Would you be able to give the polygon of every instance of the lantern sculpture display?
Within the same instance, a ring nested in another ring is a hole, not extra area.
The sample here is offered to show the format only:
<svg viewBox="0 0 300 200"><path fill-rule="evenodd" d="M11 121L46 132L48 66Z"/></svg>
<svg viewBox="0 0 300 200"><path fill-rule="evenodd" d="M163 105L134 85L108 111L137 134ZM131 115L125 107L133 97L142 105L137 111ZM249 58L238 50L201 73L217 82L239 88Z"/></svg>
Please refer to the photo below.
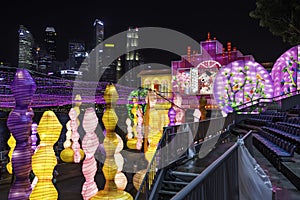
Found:
<svg viewBox="0 0 300 200"><path fill-rule="evenodd" d="M71 141L72 132L71 125L71 120L69 120L66 124L67 131L66 134L66 139L64 143L63 142L64 150L61 151L60 156L61 160L65 162L69 163L73 162L74 157L74 153L71 147L72 142Z"/></svg>
<svg viewBox="0 0 300 200"><path fill-rule="evenodd" d="M128 183L127 178L123 172L122 173L124 163L124 159L121 153L122 149L123 151L124 144L122 138L117 134L116 134L118 142L115 152L114 157L116 162L117 168L117 172L114 180L118 190L123 190L126 188L127 184Z"/></svg>
<svg viewBox="0 0 300 200"><path fill-rule="evenodd" d="M92 200L97 199L133 199L133 197L128 193L122 190L118 190L114 180L117 172L118 168L115 161L114 155L117 147L118 141L115 131L114 132L118 119L114 109L116 102L118 98L118 94L114 85L112 84L108 84L104 93L104 98L106 102L106 109L103 115L102 120L106 131L106 135L103 143L106 154L106 158L102 169L104 176L106 180L105 184L104 189L99 191L96 195L91 198Z"/></svg>
<svg viewBox="0 0 300 200"><path fill-rule="evenodd" d="M127 135L128 141L127 139L127 144L128 148L132 149L136 149L137 139L137 126L138 120L137 111L139 108L139 106L136 98L133 98L133 106L131 107L129 107L129 104L128 107L131 108L129 116L131 117L133 122L132 131L132 137L131 135Z"/></svg>
<svg viewBox="0 0 300 200"><path fill-rule="evenodd" d="M136 148L137 150L141 150L142 149L143 139L143 112L140 106L139 107L137 111L137 119L138 117L136 130L137 132L137 137Z"/></svg>
<svg viewBox="0 0 300 200"><path fill-rule="evenodd" d="M254 104L255 100L262 98L273 98L273 81L267 70L262 66L260 64L253 61L245 61L241 60L239 61L235 61L231 63L220 69L216 77L214 84L214 97L216 101L222 110L226 113L232 112L241 108L238 107L247 103L248 103L247 107L249 108L248 113L256 112L260 112L261 108Z"/></svg>
<svg viewBox="0 0 300 200"><path fill-rule="evenodd" d="M139 127L142 123L143 114L144 114L146 106L145 104L145 100L144 100L147 95L148 91L148 89L142 88L138 88L130 93L127 101L131 101L133 103L126 104L129 118L133 121L132 130L133 134L127 134L127 147L131 149L136 149L141 147L141 128Z"/></svg>
<svg viewBox="0 0 300 200"><path fill-rule="evenodd" d="M70 125L72 132L71 138L72 140L72 149L74 153L74 159L73 159L75 163L79 163L81 159L80 146L79 142L78 141L80 137L79 133L77 132L78 124L77 111L73 108L72 107L69 113L70 121Z"/></svg>
<svg viewBox="0 0 300 200"><path fill-rule="evenodd" d="M274 95L275 97L280 96L285 94L289 96L291 96L294 92L300 88L300 45L291 48L279 57L276 61L272 69L271 74L272 78L274 82Z"/></svg>
<svg viewBox="0 0 300 200"><path fill-rule="evenodd" d="M185 122L185 111L181 108L182 104L182 96L178 93L174 93L173 103L176 105L173 107L175 111L176 115L175 124L177 125L181 124Z"/></svg>
<svg viewBox="0 0 300 200"><path fill-rule="evenodd" d="M86 155L82 166L82 171L85 178L85 181L82 188L82 192L81 193L84 200L88 200L98 192L98 189L94 179L97 169L97 163L95 159L94 155L99 145L99 141L98 137L95 132L98 123L98 119L96 114L93 108L92 109L91 107L86 109L83 120L83 128L86 133L83 138L82 143L82 147L85 154Z"/></svg>
<svg viewBox="0 0 300 200"><path fill-rule="evenodd" d="M32 132L31 135L31 143L32 141L31 147L33 152L34 152L37 146L36 143L38 139L36 133L37 135L37 125L36 123L32 123L31 132Z"/></svg>
<svg viewBox="0 0 300 200"><path fill-rule="evenodd" d="M159 132L158 127L157 121L153 118L157 117L157 112L154 107L156 103L156 98L155 93L151 92L149 92L146 98L146 107L144 117L144 154L147 161L148 165L146 169L139 170L133 177L133 182L134 186L138 191L144 178L148 170L149 170L149 175L148 177L151 183L151 178L155 177L151 175L155 174L155 164L151 166L150 170L149 168L150 164L155 154L157 147L158 144L161 138L161 132Z"/></svg>
<svg viewBox="0 0 300 200"><path fill-rule="evenodd" d="M176 125L175 120L176 122L176 112L174 108L174 107L173 103L168 112L169 122L168 126L172 126Z"/></svg>
<svg viewBox="0 0 300 200"><path fill-rule="evenodd" d="M133 129L131 125L131 121L130 118L127 118L125 124L126 122L127 128L127 138L133 138L133 132L132 134Z"/></svg>
<svg viewBox="0 0 300 200"><path fill-rule="evenodd" d="M12 162L13 172L15 176L15 180L11 186L8 198L10 200L21 200L28 199L31 192L31 186L29 178L30 172L32 168L31 163L31 158L32 154L30 138L30 130L32 123L32 118L34 114L31 108L29 107L36 89L36 85L34 81L29 73L26 69L17 69L14 79L11 85L12 93L15 99L15 107L10 113L7 120L7 126L16 141L16 145L14 151L12 155Z"/></svg>
<svg viewBox="0 0 300 200"><path fill-rule="evenodd" d="M58 119L53 111L45 111L42 117L38 126L38 132L40 139L40 143L36 152L32 157L32 169L38 180L30 196L30 200L47 199L51 199L55 200L58 199L58 193L52 182L53 175L53 170L57 163L57 159L53 150L53 146L57 141L61 132L62 126Z"/></svg>
<svg viewBox="0 0 300 200"><path fill-rule="evenodd" d="M61 160L67 163L70 163L74 162L77 163L84 158L84 151L80 148L80 144L78 142L80 136L79 135L77 131L79 121L77 117L78 117L77 109L73 108L71 108L69 114L70 119L66 124L67 131L66 134L66 139L64 143L63 142L64 149L60 154L60 156ZM76 162L74 159L76 155Z"/></svg>
<svg viewBox="0 0 300 200"><path fill-rule="evenodd" d="M156 93L151 91L150 93L149 91L147 98L146 97L147 106L146 111L149 118L148 127L148 133L149 133L148 137L150 145L156 148L156 145L159 141L162 135L161 129L162 127L162 123L158 117L158 112L155 107L155 106L157 102L157 98Z"/></svg>
<svg viewBox="0 0 300 200"><path fill-rule="evenodd" d="M8 152L9 161L6 166L6 168L9 174L12 174L12 164L11 160L14 149L16 145L16 141L13 136L14 135L10 134L10 137L7 143L10 148L9 154Z"/></svg>

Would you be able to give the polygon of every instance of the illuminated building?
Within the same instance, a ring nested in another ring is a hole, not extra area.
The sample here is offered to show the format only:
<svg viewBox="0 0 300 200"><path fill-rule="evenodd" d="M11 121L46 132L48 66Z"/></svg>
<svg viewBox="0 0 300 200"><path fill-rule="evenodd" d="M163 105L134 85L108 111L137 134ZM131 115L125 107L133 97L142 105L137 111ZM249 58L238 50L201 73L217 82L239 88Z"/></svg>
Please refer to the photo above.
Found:
<svg viewBox="0 0 300 200"><path fill-rule="evenodd" d="M104 69L103 68L103 45L101 44L104 40L104 24L102 20L96 19L94 22L95 36L94 47L93 47L95 51L95 74L98 79L97 80L100 78L99 75L102 74Z"/></svg>
<svg viewBox="0 0 300 200"><path fill-rule="evenodd" d="M101 69L101 76L100 80L103 81L107 82L116 83L117 81L117 77L116 72L117 74L117 68L118 60L114 60L115 52L115 44L111 43L105 43L103 47L102 61L102 65L103 65Z"/></svg>
<svg viewBox="0 0 300 200"><path fill-rule="evenodd" d="M26 27L22 25L20 25L18 33L19 33L19 44L18 67L21 68L32 69L34 60L33 51L34 53L34 39L32 35Z"/></svg>
<svg viewBox="0 0 300 200"><path fill-rule="evenodd" d="M88 71L88 63L86 59L88 57L88 53L86 52L85 43L83 42L72 41L71 43L70 41L68 45L69 49L69 58L67 63L68 69L62 70L60 72L62 77L67 78L75 79L76 77L79 78L85 73ZM80 71L77 70L81 69L80 70Z"/></svg>
<svg viewBox="0 0 300 200"><path fill-rule="evenodd" d="M54 27L47 27L45 30L45 46L47 54L50 55L52 61L56 60L56 37L57 35L55 30Z"/></svg>
<svg viewBox="0 0 300 200"><path fill-rule="evenodd" d="M85 49L85 44L84 42L80 42L72 41L73 42L69 42L69 69L78 70L80 67L82 63L85 59L87 57L87 53Z"/></svg>
<svg viewBox="0 0 300 200"><path fill-rule="evenodd" d="M172 87L171 70L169 69L152 69L148 70L143 70L136 76L141 78L141 83L142 87L158 91L159 92L163 95L167 97L170 95L168 94L172 91Z"/></svg>
<svg viewBox="0 0 300 200"><path fill-rule="evenodd" d="M137 49L139 45L139 35L138 28L134 28L130 27L127 31L126 38L126 51L128 52L125 56L125 63L124 69L125 75L125 79L128 84L128 86L133 87L138 86L136 85L137 83L136 78L137 72L134 70L132 70L133 68L142 64L141 60L141 56L139 51Z"/></svg>

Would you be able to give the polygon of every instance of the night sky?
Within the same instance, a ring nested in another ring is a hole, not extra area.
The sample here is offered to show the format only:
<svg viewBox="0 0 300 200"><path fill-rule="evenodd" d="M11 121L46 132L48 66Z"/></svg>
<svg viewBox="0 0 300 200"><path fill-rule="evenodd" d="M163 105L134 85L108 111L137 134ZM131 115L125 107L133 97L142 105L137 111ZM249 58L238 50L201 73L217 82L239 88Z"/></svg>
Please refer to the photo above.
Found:
<svg viewBox="0 0 300 200"><path fill-rule="evenodd" d="M60 0L38 1L19 1L11 0L2 2L0 17L1 26L0 31L1 35L0 56L0 61L8 62L13 65L17 65L18 47L18 35L17 31L20 24L22 24L28 28L37 42L42 42L44 31L47 26L53 26L56 30L58 37L57 56L58 60L63 61L67 59L67 45L69 40L80 40L89 43L92 41L94 19L98 18L104 21L106 38L123 31L127 30L129 26L140 27L160 27L172 29L187 35L199 42L207 39L207 32L211 32L211 37L216 37L225 47L227 42L231 42L233 47L237 47L243 54L252 54L257 62L265 62L269 61L274 62L278 57L292 46L287 43L283 43L281 38L277 36L273 36L267 29L259 26L259 21L249 17L249 12L255 8L255 0L242 0L217 1L215 0L205 1L191 1L171 1L168 6L165 1L106 1L102 0L94 1L85 0L80 3L73 1ZM154 54L149 54L145 59L146 62L158 62L167 64L178 57L168 53L162 53L159 57Z"/></svg>

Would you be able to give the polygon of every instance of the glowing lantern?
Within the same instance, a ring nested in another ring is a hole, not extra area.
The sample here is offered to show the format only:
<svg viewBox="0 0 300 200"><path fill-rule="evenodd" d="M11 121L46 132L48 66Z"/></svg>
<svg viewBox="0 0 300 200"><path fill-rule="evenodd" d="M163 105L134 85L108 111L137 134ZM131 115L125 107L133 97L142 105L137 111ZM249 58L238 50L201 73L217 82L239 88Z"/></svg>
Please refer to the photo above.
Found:
<svg viewBox="0 0 300 200"><path fill-rule="evenodd" d="M143 180L147 171L147 169L143 169L145 170L141 170L136 173L133 178L133 184L136 190L139 190L140 187L142 182L143 182Z"/></svg>
<svg viewBox="0 0 300 200"><path fill-rule="evenodd" d="M16 73L13 81L11 85L11 90L15 99L15 107L10 113L7 120L7 126L16 141L16 145L13 152L12 157L12 164L15 177L15 182L11 185L10 190L8 197L9 200L19 200L28 199L31 191L31 186L29 178L30 172L32 168L31 164L31 160L32 152L30 142L30 128L32 123L33 111L29 106L31 104L33 95L36 89L36 85L28 71L25 69L18 69Z"/></svg>
<svg viewBox="0 0 300 200"><path fill-rule="evenodd" d="M36 148L36 144L37 140L38 139L36 135L37 133L37 124L36 123L32 123L32 127L31 142L32 142L31 147L33 151L34 152Z"/></svg>
<svg viewBox="0 0 300 200"><path fill-rule="evenodd" d="M88 200L98 192L98 189L94 179L97 169L97 163L95 159L94 155L99 145L99 141L98 137L95 133L96 128L98 123L98 119L96 114L93 108L87 108L84 115L83 122L83 129L84 129L86 133L83 138L82 143L82 147L84 151L86 156L82 166L82 171L86 181L84 182L81 193L84 200Z"/></svg>
<svg viewBox="0 0 300 200"><path fill-rule="evenodd" d="M72 133L71 138L73 143L72 144L72 149L74 152L74 161L75 163L79 163L81 159L80 149L80 145L78 141L80 137L78 131L77 133L78 123L77 112L72 108L69 113L70 121L71 121L70 125L72 130Z"/></svg>
<svg viewBox="0 0 300 200"><path fill-rule="evenodd" d="M71 108L69 115L71 120L69 120L66 124L67 131L66 134L66 139L64 143L63 142L64 150L60 153L60 157L63 162L70 163L74 162L74 158L75 156L74 151L72 145L73 147L71 140L73 136L75 138L73 138L75 142L74 147L76 150L76 156L77 160L79 157L82 161L84 157L84 152L82 149L81 150L78 142L79 136L77 129L79 120L77 118L77 111L75 112L76 109L75 108ZM73 135L73 130L71 129L74 129L74 133ZM78 154L79 151L80 157Z"/></svg>
<svg viewBox="0 0 300 200"><path fill-rule="evenodd" d="M7 143L10 148L10 150L8 154L9 160L8 164L6 166L6 170L7 168L8 173L12 174L12 164L11 162L12 154L16 145L16 141L13 136L14 135L10 134L10 137Z"/></svg>
<svg viewBox="0 0 300 200"><path fill-rule="evenodd" d="M116 185L119 190L124 190L126 187L128 182L126 177L125 174L120 171L118 172L117 172L115 176L115 180L114 180Z"/></svg>
<svg viewBox="0 0 300 200"><path fill-rule="evenodd" d="M104 190L100 190L96 195L91 198L92 200L97 199L133 199L130 194L122 190L118 190L114 180L118 170L115 160L114 156L117 146L118 142L116 134L114 131L118 120L117 116L114 109L114 106L118 98L118 95L116 89L113 84L108 84L104 93L104 98L106 102L106 109L103 115L102 120L106 131L106 135L103 143L106 154L106 158L102 169L104 176L106 180Z"/></svg>
<svg viewBox="0 0 300 200"><path fill-rule="evenodd" d="M168 112L169 122L168 126L174 126L175 124L176 116L176 112L174 108L173 109L173 105L172 105L169 110Z"/></svg>
<svg viewBox="0 0 300 200"><path fill-rule="evenodd" d="M40 139L40 143L38 148L36 152L32 157L32 169L35 175L37 176L38 180L30 196L30 200L51 199L55 200L58 199L58 194L52 182L53 175L53 170L57 163L57 160L53 149L53 145L55 144L58 139L61 132L62 126L53 111L45 111L42 117L38 126L38 132Z"/></svg>

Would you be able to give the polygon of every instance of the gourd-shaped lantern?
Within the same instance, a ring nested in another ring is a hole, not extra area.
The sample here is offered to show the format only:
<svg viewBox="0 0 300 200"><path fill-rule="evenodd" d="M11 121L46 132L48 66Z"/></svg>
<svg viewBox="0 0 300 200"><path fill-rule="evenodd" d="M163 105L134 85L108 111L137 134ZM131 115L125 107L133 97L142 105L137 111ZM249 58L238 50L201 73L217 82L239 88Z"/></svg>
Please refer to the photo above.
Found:
<svg viewBox="0 0 300 200"><path fill-rule="evenodd" d="M36 89L36 85L28 71L25 69L18 69L16 73L13 81L11 85L11 89L15 100L15 107L10 113L7 120L7 126L9 130L12 134L16 141L16 145L14 151L12 155L12 160L13 172L15 176L15 180L10 189L8 200L21 200L28 199L31 191L31 186L29 178L30 172L32 168L31 163L32 150L31 149L30 130L32 122L32 118L34 114L30 106L34 93Z"/></svg>
<svg viewBox="0 0 300 200"><path fill-rule="evenodd" d="M106 154L106 158L102 169L104 176L106 180L104 190L100 190L95 196L91 198L92 200L99 199L133 199L133 197L128 193L122 190L118 190L114 180L118 170L114 157L116 149L118 144L118 140L115 131L114 132L118 119L114 108L118 98L118 94L114 85L112 84L108 84L104 93L104 98L106 102L106 109L103 115L102 120L106 131L106 135L103 143Z"/></svg>
<svg viewBox="0 0 300 200"><path fill-rule="evenodd" d="M38 126L38 132L40 139L40 143L36 152L32 157L32 169L34 173L37 177L38 181L33 190L30 196L30 200L39 200L43 199L54 200L58 199L58 193L52 182L53 175L53 170L57 163L57 159L54 152L53 147L57 141L61 132L62 126L53 111L45 111L42 117Z"/></svg>

